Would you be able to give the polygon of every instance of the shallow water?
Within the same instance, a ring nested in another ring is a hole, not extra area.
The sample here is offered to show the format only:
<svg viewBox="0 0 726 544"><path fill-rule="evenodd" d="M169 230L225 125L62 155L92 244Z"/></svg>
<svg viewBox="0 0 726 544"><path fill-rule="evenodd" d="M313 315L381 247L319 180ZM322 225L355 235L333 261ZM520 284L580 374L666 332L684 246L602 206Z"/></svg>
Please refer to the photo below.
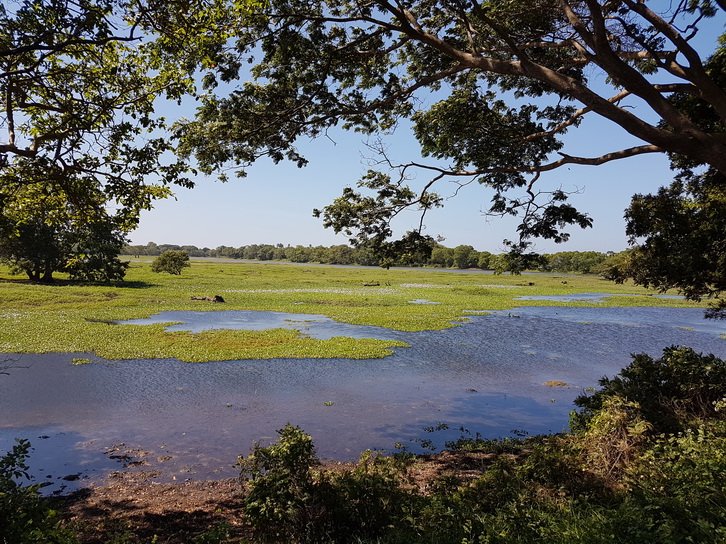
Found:
<svg viewBox="0 0 726 544"><path fill-rule="evenodd" d="M604 299L611 297L628 296L641 296L643 295L623 294L601 293L574 293L576 294L556 295L529 295L516 297L515 300L538 300L564 302L582 302L597 303L604 302ZM666 299L681 299L685 297L678 295L653 294L649 294L650 297Z"/></svg>
<svg viewBox="0 0 726 544"><path fill-rule="evenodd" d="M195 333L211 330L227 329L240 330L262 330L278 328L297 330L303 335L318 339L329 339L336 336L343 336L355 338L374 338L387 339L391 337L391 330L381 327L354 325L337 322L325 315L307 314L296 314L268 311L221 310L217 311L167 311L152 315L147 318L115 322L119 325L144 325L164 323L174 323L166 327L166 331L189 331Z"/></svg>
<svg viewBox="0 0 726 544"><path fill-rule="evenodd" d="M159 470L158 481L234 476L236 455L248 453L253 440L269 444L287 421L300 426L314 437L320 457L351 461L367 448L393 450L397 441L418 452L420 439L431 439L437 447L461 435L460 426L488 437L509 436L513 430L535 433L564 431L574 398L604 375L612 376L629 363L631 353L647 352L657 357L667 345L685 345L726 359L726 340L718 338L726 329L726 323L703 320L703 310L664 308L605 308L532 307L472 317L470 322L449 330L408 333L385 330L385 337L408 342L411 348L397 348L394 356L373 360L323 359L230 361L198 364L167 360L107 361L90 356L94 364L71 366L70 359L88 354L14 355L16 367L0 379L0 449L8 449L16 436L29 438L36 449L31 460L37 478L54 483L49 491L79 487L131 462L134 470ZM308 327L305 334L316 335L341 324L295 316ZM423 428L447 422L451 429L429 434ZM571 387L554 388L543 385L548 380L566 381ZM218 326L226 317L204 312ZM333 335L355 334L349 325ZM80 480L62 480L80 474ZM365 333L375 336L373 326Z"/></svg>

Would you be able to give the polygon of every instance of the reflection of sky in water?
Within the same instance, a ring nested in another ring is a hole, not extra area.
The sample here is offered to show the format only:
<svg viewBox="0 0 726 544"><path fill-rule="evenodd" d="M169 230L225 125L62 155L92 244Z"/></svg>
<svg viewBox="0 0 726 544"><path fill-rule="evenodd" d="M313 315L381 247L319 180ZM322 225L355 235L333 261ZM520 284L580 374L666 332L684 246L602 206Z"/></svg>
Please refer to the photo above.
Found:
<svg viewBox="0 0 726 544"><path fill-rule="evenodd" d="M643 295L623 294L599 293L574 293L576 294L558 295L529 295L516 297L515 300L537 300L563 302L586 302L593 303L604 302L604 298L623 296L641 296ZM646 296L657 298L668 299L680 299L684 297L677 295L660 295L650 294Z"/></svg>
<svg viewBox="0 0 726 544"><path fill-rule="evenodd" d="M247 453L254 439L266 443L276 438L274 431L291 421L313 435L321 457L350 460L367 448L392 449L396 441L416 447L415 439L433 439L438 446L459 436L461 426L487 437L508 436L514 429L535 433L565 430L573 398L604 375L614 375L630 362L630 353L647 352L657 357L665 346L684 345L726 358L725 322L703 320L703 310L663 308L609 308L529 307L472 317L469 323L447 330L410 333L346 326L324 319L279 314L273 318L316 336L323 329L341 335L365 330L365 334L405 341L411 345L382 360L319 359L230 361L201 364L164 360L103 361L79 366L69 365L73 355L20 355L10 375L0 378L0 450L12 446L14 437L29 437L36 449L32 462L46 470L37 476L57 483L57 477L80 472L93 476L119 465L101 452L115 444L147 452L145 469L163 470L162 480L236 475L232 467L238 454ZM204 316L215 324L240 318L205 311ZM450 424L450 431L428 434L421 429L441 423ZM564 389L543 386L546 380L559 380L572 385Z"/></svg>
<svg viewBox="0 0 726 544"><path fill-rule="evenodd" d="M279 312L228 310L218 311L167 311L152 315L148 318L118 322L118 324L141 325L182 322L166 327L167 331L188 331L196 333L208 330L230 329L239 330L262 330L280 328L298 330L303 334L318 339L329 339L336 336L345 336L355 338L377 338L386 339L390 337L389 330L381 327L364 326L339 323L324 315L304 314L294 314Z"/></svg>

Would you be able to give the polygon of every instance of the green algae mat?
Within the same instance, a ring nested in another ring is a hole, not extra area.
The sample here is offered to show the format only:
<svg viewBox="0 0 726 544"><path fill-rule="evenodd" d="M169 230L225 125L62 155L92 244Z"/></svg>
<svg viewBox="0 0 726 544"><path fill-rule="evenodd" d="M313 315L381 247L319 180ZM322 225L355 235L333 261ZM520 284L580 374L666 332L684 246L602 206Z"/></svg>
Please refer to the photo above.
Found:
<svg viewBox="0 0 726 544"><path fill-rule="evenodd" d="M391 348L406 345L392 340L339 337L323 340L306 336L294 330L278 328L266 330L213 330L196 333L166 330L167 324L137 325L115 325L119 321L144 318L163 311L180 310L208 311L223 310L269 311L323 315L342 323L379 326L402 331L434 330L457 326L470 316L491 310L506 310L521 306L635 306L706 307L677 298L659 298L653 292L629 284L617 285L594 276L553 274L495 275L489 273L427 269L385 269L202 260L196 260L179 276L152 273L150 262L132 261L124 283L104 285L83 285L60 279L53 285L33 284L0 268L0 354L56 352L93 355L107 359L154 358L175 358L189 362L248 359L293 358L380 358L392 353ZM598 303L584 301L516 300L523 296L569 295L580 293L610 293L628 296L609 297ZM223 296L224 304L191 298Z"/></svg>

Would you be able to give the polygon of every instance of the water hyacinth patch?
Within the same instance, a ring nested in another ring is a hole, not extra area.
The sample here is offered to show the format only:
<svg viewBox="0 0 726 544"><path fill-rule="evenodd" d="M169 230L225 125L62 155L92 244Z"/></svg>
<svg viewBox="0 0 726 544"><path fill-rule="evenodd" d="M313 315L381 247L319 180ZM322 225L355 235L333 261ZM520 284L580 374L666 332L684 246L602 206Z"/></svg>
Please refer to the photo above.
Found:
<svg viewBox="0 0 726 544"><path fill-rule="evenodd" d="M324 315L342 323L379 326L401 331L422 331L449 328L487 310L508 310L520 305L589 306L588 302L516 301L521 295L560 295L576 293L609 292L628 296L608 297L597 306L700 306L693 302L649 296L652 292L630 285L616 285L593 276L568 276L566 286L557 275L510 276L421 269L393 270L317 266L305 267L280 263L223 263L195 260L182 277L153 274L148 263L132 262L123 284L80 284L61 279L54 285L32 284L0 268L0 353L36 353L59 352L88 353L111 359L172 357L191 362L261 358L378 358L391 354L391 348L406 345L397 341L338 337L325 340L312 339L290 330L272 329L264 331L220 330L197 333L165 331L165 325L119 326L114 322L142 318L164 311L252 310ZM191 298L216 296L224 297L224 306ZM429 304L411 304L410 300L427 300Z"/></svg>

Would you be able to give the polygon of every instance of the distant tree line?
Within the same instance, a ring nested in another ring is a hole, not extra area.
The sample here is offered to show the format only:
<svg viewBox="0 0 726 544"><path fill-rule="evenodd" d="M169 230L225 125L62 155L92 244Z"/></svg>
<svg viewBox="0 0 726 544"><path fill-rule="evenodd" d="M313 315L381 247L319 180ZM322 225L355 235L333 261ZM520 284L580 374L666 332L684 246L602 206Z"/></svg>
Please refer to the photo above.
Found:
<svg viewBox="0 0 726 544"><path fill-rule="evenodd" d="M201 257L269 261L286 261L300 263L313 263L343 265L381 266L383 264L369 249L351 247L347 245L319 246L285 245L281 243L275 244L254 244L238 247L222 246L212 249L207 247L201 248L191 245L159 244L151 242L145 245L126 245L123 249L124 254L136 256L157 256L167 251L184 251L191 257ZM493 254L487 251L478 251L469 245L461 245L451 248L438 244L433 249L429 258L425 260L406 255L389 264L396 266L428 267L462 269L475 268L502 272L510 269L509 254ZM548 272L600 273L604 264L617 255L612 252L605 253L593 251L570 251L541 255L532 270Z"/></svg>

